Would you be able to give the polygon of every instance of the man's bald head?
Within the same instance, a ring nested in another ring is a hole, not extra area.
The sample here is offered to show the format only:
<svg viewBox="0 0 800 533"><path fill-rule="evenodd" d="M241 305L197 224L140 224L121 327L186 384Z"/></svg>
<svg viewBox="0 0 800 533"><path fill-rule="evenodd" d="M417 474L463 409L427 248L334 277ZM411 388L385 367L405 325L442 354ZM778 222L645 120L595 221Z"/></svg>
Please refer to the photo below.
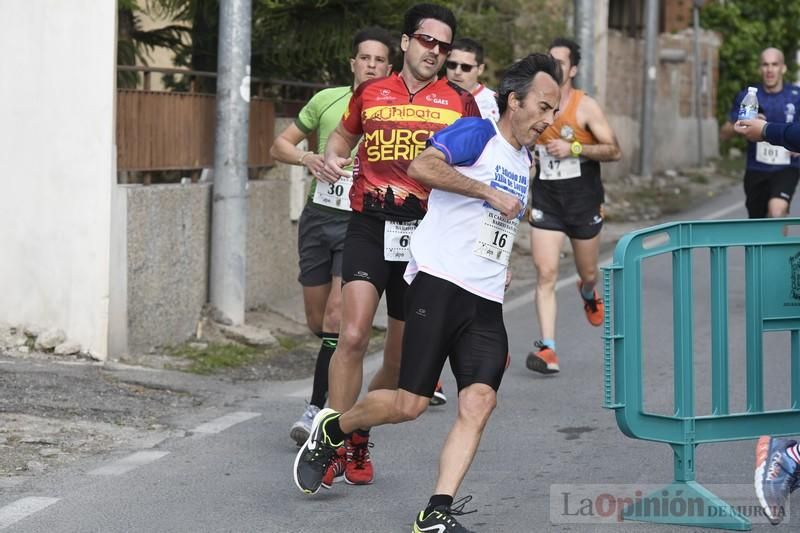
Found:
<svg viewBox="0 0 800 533"><path fill-rule="evenodd" d="M765 90L770 93L780 92L783 88L783 77L787 69L784 60L784 55L781 50L772 47L762 50L759 69L762 78L762 82Z"/></svg>
<svg viewBox="0 0 800 533"><path fill-rule="evenodd" d="M765 48L761 53L761 62L768 61L773 61L778 62L781 64L785 64L784 54L781 50L773 47Z"/></svg>

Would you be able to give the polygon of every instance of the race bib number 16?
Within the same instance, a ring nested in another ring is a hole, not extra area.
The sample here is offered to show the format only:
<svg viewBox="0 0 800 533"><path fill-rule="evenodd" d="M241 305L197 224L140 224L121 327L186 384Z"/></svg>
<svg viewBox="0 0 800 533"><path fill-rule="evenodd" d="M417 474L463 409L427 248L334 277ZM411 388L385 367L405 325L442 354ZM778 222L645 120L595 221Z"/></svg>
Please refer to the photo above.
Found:
<svg viewBox="0 0 800 533"><path fill-rule="evenodd" d="M508 220L495 210L490 209L485 212L473 251L477 255L508 267L519 220L517 219Z"/></svg>

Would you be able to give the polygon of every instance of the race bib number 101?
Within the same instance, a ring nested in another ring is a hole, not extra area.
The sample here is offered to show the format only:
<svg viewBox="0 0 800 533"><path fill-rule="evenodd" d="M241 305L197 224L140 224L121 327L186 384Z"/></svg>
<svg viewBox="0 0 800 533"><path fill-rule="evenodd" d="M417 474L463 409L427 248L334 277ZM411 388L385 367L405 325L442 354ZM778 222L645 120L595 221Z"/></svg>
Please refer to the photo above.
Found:
<svg viewBox="0 0 800 533"><path fill-rule="evenodd" d="M401 222L385 221L384 240L384 259L387 261L397 261L408 262L411 258L410 244L413 232L417 227L420 221L417 220L413 221Z"/></svg>
<svg viewBox="0 0 800 533"><path fill-rule="evenodd" d="M789 151L785 148L780 146L776 146L763 141L756 144L756 160L759 162L770 165L786 165L790 164L790 156Z"/></svg>

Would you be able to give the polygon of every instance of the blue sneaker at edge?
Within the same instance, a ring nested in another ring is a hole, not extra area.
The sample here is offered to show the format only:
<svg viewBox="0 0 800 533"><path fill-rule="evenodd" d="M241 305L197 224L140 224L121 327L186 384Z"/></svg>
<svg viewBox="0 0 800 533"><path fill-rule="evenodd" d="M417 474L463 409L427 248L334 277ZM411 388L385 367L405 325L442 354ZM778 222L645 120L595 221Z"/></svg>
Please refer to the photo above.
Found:
<svg viewBox="0 0 800 533"><path fill-rule="evenodd" d="M796 441L787 439L767 436L761 436L758 441L756 448L756 465L754 479L755 490L760 504L770 522L774 525L780 524L786 514L785 503L790 493L798 487L798 464L787 454L787 448L796 444Z"/></svg>

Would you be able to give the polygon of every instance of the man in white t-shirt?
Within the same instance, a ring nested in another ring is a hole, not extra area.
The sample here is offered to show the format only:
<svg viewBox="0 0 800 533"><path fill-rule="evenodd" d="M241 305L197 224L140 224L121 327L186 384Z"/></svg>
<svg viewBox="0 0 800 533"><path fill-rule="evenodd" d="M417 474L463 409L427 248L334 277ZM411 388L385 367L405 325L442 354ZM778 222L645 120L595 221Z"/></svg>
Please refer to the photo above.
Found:
<svg viewBox="0 0 800 533"><path fill-rule="evenodd" d="M496 122L500 119L500 115L495 92L479 82L479 78L483 73L485 69L483 46L476 40L469 38L462 38L454 41L452 47L445 64L447 80L470 92L478 105L482 117L491 119ZM442 384L440 379L430 403L434 406L446 403L446 398Z"/></svg>
<svg viewBox="0 0 800 533"><path fill-rule="evenodd" d="M499 122L467 116L429 138L426 149L414 159L408 170L409 176L432 189L428 201L428 210L409 243L413 254L404 274L409 285L405 300L405 323L398 390L373 390L344 414L325 408L315 417L310 438L294 459L294 481L301 490L312 495L319 489L323 473L336 454L335 443L340 442L346 433L383 424L414 420L426 410L443 366L448 358L458 386L458 413L442 450L435 489L426 507L417 514L412 532L468 533L454 518L472 497L453 500L476 454L483 430L496 404L496 395L506 367L508 340L503 320L502 305L508 273L507 267L516 229L527 201L529 175L532 159L527 147L552 123L559 100L560 67L551 56L535 53L509 67L500 85L498 104L502 112Z"/></svg>
<svg viewBox="0 0 800 533"><path fill-rule="evenodd" d="M496 96L496 93L478 81L485 69L484 58L484 49L478 41L468 38L462 38L454 41L452 47L445 64L447 79L471 93L476 100L483 118L490 118L496 122L500 117Z"/></svg>

